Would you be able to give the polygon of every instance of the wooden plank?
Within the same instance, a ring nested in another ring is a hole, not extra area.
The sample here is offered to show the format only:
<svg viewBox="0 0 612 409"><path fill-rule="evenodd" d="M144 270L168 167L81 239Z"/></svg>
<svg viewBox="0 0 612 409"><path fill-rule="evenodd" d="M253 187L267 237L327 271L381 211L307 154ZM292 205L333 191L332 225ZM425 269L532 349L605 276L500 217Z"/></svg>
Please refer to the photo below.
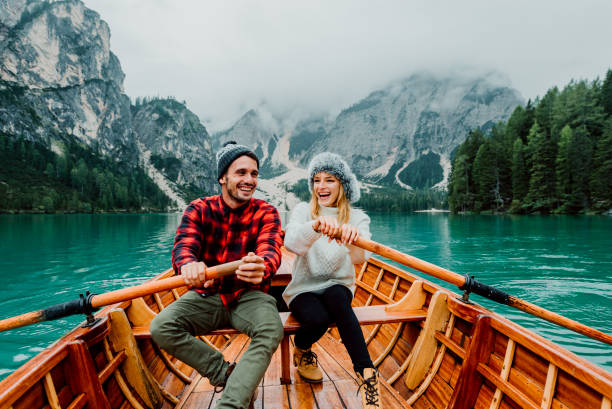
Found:
<svg viewBox="0 0 612 409"><path fill-rule="evenodd" d="M125 312L130 321L132 326L137 326L145 328L148 332L149 324L156 315L156 314L149 306L142 297L138 297L140 298L133 299L129 307L125 309Z"/></svg>
<svg viewBox="0 0 612 409"><path fill-rule="evenodd" d="M68 409L81 409L86 406L87 400L85 394L81 393L65 408Z"/></svg>
<svg viewBox="0 0 612 409"><path fill-rule="evenodd" d="M291 372L290 367L291 363L290 350L290 344L289 335L285 335L282 340L280 345L281 363L281 371L280 384L291 384Z"/></svg>
<svg viewBox="0 0 612 409"><path fill-rule="evenodd" d="M414 389L421 383L434 360L438 342L435 337L435 333L444 329L449 319L450 314L447 307L447 293L440 291L435 294L430 303L427 316L424 327L414 347L414 351L411 355L410 363L406 371L405 382L406 386L410 389Z"/></svg>
<svg viewBox="0 0 612 409"><path fill-rule="evenodd" d="M427 376L416 391L411 395L407 401L408 405L414 403L427 389L431 383L433 381L434 377L438 375L439 369L446 354L446 345L442 345L428 375ZM449 320L446 330L445 334L448 335L453 331L455 320L455 316L451 314ZM394 380L390 380L391 384ZM448 384L448 380L445 380L447 384Z"/></svg>
<svg viewBox="0 0 612 409"><path fill-rule="evenodd" d="M125 381L131 386L142 401L149 407L158 407L164 400L164 396L153 376L146 365L135 338L132 333L125 311L121 309L112 309L108 315L111 327L108 340L109 346L113 350L115 354L119 352L125 354L126 358L122 365L122 369L126 377Z"/></svg>
<svg viewBox="0 0 612 409"><path fill-rule="evenodd" d="M118 385L124 396L130 404L134 409L144 409L140 403L136 398L124 378L120 371L114 370L114 377ZM104 349L106 357L108 361L112 361L113 357L109 342L106 338L104 341ZM120 352L124 357L121 362L125 361L126 355L125 351Z"/></svg>
<svg viewBox="0 0 612 409"><path fill-rule="evenodd" d="M378 288L382 279L384 272L384 268L380 268L379 272L375 281L372 287L372 289L377 291L378 293ZM365 304L365 306L369 306L372 302L374 295L371 291L368 299Z"/></svg>
<svg viewBox="0 0 612 409"><path fill-rule="evenodd" d="M453 389L445 382L438 376L434 376L430 384L425 393L429 401L437 408L446 408L453 393Z"/></svg>
<svg viewBox="0 0 612 409"><path fill-rule="evenodd" d="M295 382L294 384L285 386L287 389L287 394L289 402L291 408L317 408L311 384L302 382Z"/></svg>
<svg viewBox="0 0 612 409"><path fill-rule="evenodd" d="M333 382L344 408L361 408L361 397L358 391L358 384L352 379L338 379ZM321 402L319 402L320 407L324 407L326 406L321 406ZM391 409L386 406L385 405L385 409Z"/></svg>
<svg viewBox="0 0 612 409"><path fill-rule="evenodd" d="M187 384L191 382L190 376L181 371L181 369L177 367L168 354L160 348L153 342L153 346L156 352L159 357L169 370L181 380Z"/></svg>
<svg viewBox="0 0 612 409"><path fill-rule="evenodd" d="M45 375L43 383L48 402L51 409L61 409L58 397L50 372Z"/></svg>
<svg viewBox="0 0 612 409"><path fill-rule="evenodd" d="M522 392L513 385L503 380L489 368L483 364L479 364L477 368L478 372L481 374L498 388L502 390L503 393L507 395L516 402L523 408L530 409L541 409L536 405Z"/></svg>
<svg viewBox="0 0 612 409"><path fill-rule="evenodd" d="M426 293L423 289L423 280L418 280L413 282L407 294L400 300L392 304L386 305L385 310L390 313L404 313L423 309L426 299Z"/></svg>
<svg viewBox="0 0 612 409"><path fill-rule="evenodd" d="M3 388L0 388L0 402L6 405L11 405L19 399L25 393L55 367L68 356L68 349L66 344L54 349L49 349L43 352L31 360L28 364L21 367L3 381ZM7 379L11 381L9 384Z"/></svg>
<svg viewBox="0 0 612 409"><path fill-rule="evenodd" d="M540 336L521 327L516 324L496 315L492 321L492 327L507 336L513 339L526 348L537 353L541 358L553 364L565 372L571 373L573 377L590 386L602 394L612 394L612 376L607 372L595 365L558 346Z"/></svg>
<svg viewBox="0 0 612 409"><path fill-rule="evenodd" d="M447 335L437 332L434 335L434 337L449 349L456 355L462 359L465 359L465 350L458 344L454 341Z"/></svg>
<svg viewBox="0 0 612 409"><path fill-rule="evenodd" d="M349 355L343 343L330 335L326 334L317 342L315 351L318 354L320 366L327 379L334 381L338 380L349 379L353 380L355 377L353 370L353 365Z"/></svg>
<svg viewBox="0 0 612 409"><path fill-rule="evenodd" d="M286 385L271 385L262 387L256 403L261 405L261 407L265 408L269 408L290 409L291 407L289 402L288 391Z"/></svg>
<svg viewBox="0 0 612 409"><path fill-rule="evenodd" d="M548 372L545 386L541 404L541 409L550 409L551 407L557 380L558 371L557 367L550 363Z"/></svg>
<svg viewBox="0 0 612 409"><path fill-rule="evenodd" d="M393 302L393 300L383 293L375 289L371 286L363 282L357 281L356 282L356 286L363 289L364 290L369 294L368 299L370 303L374 297L375 296L376 297L384 303L389 304ZM368 305L368 302L366 302L366 305Z"/></svg>
<svg viewBox="0 0 612 409"><path fill-rule="evenodd" d="M68 374L79 374L79 376L71 376L67 378L68 382L75 393L84 393L88 401L88 407L92 409L110 409L110 405L98 380L98 376L95 369L92 359L85 345L84 341L73 341L67 345L69 352L68 359L70 368Z"/></svg>
<svg viewBox="0 0 612 409"><path fill-rule="evenodd" d="M120 351L120 353L115 356L110 358L108 363L98 375L99 381L102 384L116 371L119 366L126 358L126 354L124 351Z"/></svg>
<svg viewBox="0 0 612 409"><path fill-rule="evenodd" d="M602 400L602 402L601 409L612 409L612 403L611 399L604 396Z"/></svg>
<svg viewBox="0 0 612 409"><path fill-rule="evenodd" d="M511 338L507 344L507 345L500 377L502 380L507 381L510 371L514 357L516 346L516 344ZM498 409L500 405L502 398L503 392L498 388L497 388L492 399L489 409Z"/></svg>
<svg viewBox="0 0 612 409"><path fill-rule="evenodd" d="M574 374L569 374L559 368L557 379L557 383L554 400L570 408L599 408L602 400L602 394L588 385L575 378Z"/></svg>
<svg viewBox="0 0 612 409"><path fill-rule="evenodd" d="M482 376L478 372L479 362L489 356L491 350L493 350L494 336L490 326L491 316L483 315L477 319L472 340L466 352L466 357L461 368L461 373L459 378L459 382L454 392L449 405L449 409L464 409L473 408L477 398L479 390L483 382Z"/></svg>
<svg viewBox="0 0 612 409"><path fill-rule="evenodd" d="M373 366L378 367L381 363L387 356L392 350L395 346L397 341L403 330L404 323L399 323L391 339L387 341L387 345L384 351L377 357L373 361Z"/></svg>
<svg viewBox="0 0 612 409"><path fill-rule="evenodd" d="M513 366L508 378L508 383L512 384L526 396L530 400L538 405L541 403L544 391L544 385L536 382L527 374ZM515 356L515 365L517 360Z"/></svg>
<svg viewBox="0 0 612 409"><path fill-rule="evenodd" d="M193 409L212 408L212 400L215 393L211 390L206 392L195 392L191 393L186 401L181 405L176 407L178 409Z"/></svg>
<svg viewBox="0 0 612 409"><path fill-rule="evenodd" d="M314 398L319 408L337 408L341 409L346 407L342 402L340 395L333 382L326 380L321 383L311 385Z"/></svg>
<svg viewBox="0 0 612 409"><path fill-rule="evenodd" d="M398 391L386 381L383 377L379 377L381 397L381 408L400 409L412 409L412 406L408 404ZM358 408L361 406L357 406Z"/></svg>

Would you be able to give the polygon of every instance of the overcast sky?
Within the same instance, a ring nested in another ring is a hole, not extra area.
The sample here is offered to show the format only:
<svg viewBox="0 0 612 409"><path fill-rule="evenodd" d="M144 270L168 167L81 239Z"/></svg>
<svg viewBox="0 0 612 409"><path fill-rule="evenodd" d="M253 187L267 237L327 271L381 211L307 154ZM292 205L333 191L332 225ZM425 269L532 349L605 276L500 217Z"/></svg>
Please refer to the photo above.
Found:
<svg viewBox="0 0 612 409"><path fill-rule="evenodd" d="M125 75L125 91L130 96L173 96L186 101L189 108L197 114L210 131L216 131L229 125L248 109L264 104L274 113L286 113L294 110L334 114L392 81L405 77L418 70L428 70L441 74L498 71L527 99L541 95L552 86L564 86L572 79L601 79L612 65L612 0L425 1L421 0L381 1L311 1L268 0L264 1L222 0L85 0L86 5L99 13L111 28L111 49L119 57Z"/></svg>

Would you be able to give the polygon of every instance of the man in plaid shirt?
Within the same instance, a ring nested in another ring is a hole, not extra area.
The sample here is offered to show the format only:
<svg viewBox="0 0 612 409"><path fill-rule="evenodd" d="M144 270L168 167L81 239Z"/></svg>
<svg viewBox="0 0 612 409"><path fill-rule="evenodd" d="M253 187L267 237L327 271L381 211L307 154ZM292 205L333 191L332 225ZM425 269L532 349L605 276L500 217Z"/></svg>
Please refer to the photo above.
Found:
<svg viewBox="0 0 612 409"><path fill-rule="evenodd" d="M195 200L186 208L176 234L172 257L174 271L185 276L185 282L193 289L159 313L150 326L152 338L158 345L208 378L211 384L224 390L216 408L244 408L253 403L257 387L267 368L272 356L283 336L283 329L274 298L267 294L271 279L281 262L280 248L282 244L280 220L277 210L266 202L252 197L257 185L259 162L254 152L245 146L230 142L217 153L217 174L221 189L220 195ZM222 354L196 337L221 327L234 327L252 338L249 347L236 365L226 362ZM214 280L206 280L206 267L237 260L244 261L235 274Z"/></svg>

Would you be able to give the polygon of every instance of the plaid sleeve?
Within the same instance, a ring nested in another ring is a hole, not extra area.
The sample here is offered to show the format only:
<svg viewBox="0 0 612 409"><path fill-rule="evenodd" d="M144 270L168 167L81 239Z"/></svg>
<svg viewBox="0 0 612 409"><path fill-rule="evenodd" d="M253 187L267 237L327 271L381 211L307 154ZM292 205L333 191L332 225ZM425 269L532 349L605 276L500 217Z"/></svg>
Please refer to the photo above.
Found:
<svg viewBox="0 0 612 409"><path fill-rule="evenodd" d="M201 217L202 205L197 202L192 202L186 209L182 217L181 223L177 229L174 245L172 252L172 262L175 273L180 275L181 271L180 268L189 262L198 261L203 241L203 234Z"/></svg>
<svg viewBox="0 0 612 409"><path fill-rule="evenodd" d="M282 241L280 217L277 210L272 205L267 205L260 222L260 228L258 233L255 253L264 259L266 267L263 278L262 285L266 285L277 270L281 262L281 251Z"/></svg>

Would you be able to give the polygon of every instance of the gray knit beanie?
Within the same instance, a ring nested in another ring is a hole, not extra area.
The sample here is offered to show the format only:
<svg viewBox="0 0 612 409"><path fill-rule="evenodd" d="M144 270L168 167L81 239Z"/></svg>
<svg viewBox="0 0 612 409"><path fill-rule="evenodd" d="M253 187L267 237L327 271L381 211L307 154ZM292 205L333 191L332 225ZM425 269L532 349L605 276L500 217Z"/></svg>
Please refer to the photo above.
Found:
<svg viewBox="0 0 612 409"><path fill-rule="evenodd" d="M250 157L256 161L259 169L259 160L255 153L249 148L243 145L239 145L234 141L228 141L223 146L216 154L217 168L217 177L219 180L227 170L233 161L239 157L245 155Z"/></svg>
<svg viewBox="0 0 612 409"><path fill-rule="evenodd" d="M308 169L308 187L311 194L313 190L313 180L315 175L320 172L326 172L333 175L338 178L344 189L347 198L349 202L354 203L358 201L360 197L360 188L356 177L352 172L349 166L339 155L328 152L324 152L315 156L310 162Z"/></svg>

